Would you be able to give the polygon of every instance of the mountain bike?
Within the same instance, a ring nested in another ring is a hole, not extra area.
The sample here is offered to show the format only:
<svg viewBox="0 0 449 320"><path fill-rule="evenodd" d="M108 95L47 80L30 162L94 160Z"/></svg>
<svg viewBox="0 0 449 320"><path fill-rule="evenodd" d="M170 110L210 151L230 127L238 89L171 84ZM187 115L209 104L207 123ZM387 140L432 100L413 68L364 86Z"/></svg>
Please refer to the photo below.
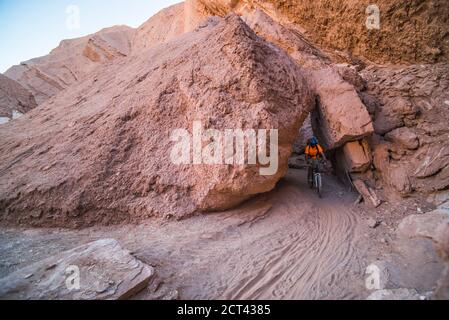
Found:
<svg viewBox="0 0 449 320"><path fill-rule="evenodd" d="M315 160L316 161L312 161L309 165L311 167L312 171L312 177L308 176L309 185L311 189L315 189L317 193L319 198L322 198L322 184L321 165L321 161Z"/></svg>

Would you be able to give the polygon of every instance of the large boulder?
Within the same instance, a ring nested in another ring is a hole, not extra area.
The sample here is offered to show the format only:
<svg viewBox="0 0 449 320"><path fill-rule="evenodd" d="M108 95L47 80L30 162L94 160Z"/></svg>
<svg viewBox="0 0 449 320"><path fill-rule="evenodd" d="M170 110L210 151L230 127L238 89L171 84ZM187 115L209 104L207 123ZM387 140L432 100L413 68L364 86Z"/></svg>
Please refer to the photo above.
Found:
<svg viewBox="0 0 449 320"><path fill-rule="evenodd" d="M13 273L0 280L0 300L7 300L11 299L18 300L115 300L131 298L145 288L153 277L154 269L133 257L127 250L122 249L117 240L105 239L90 243L48 258L28 266Z"/></svg>
<svg viewBox="0 0 449 320"><path fill-rule="evenodd" d="M342 146L346 143L370 136L374 131L373 125L369 114L353 86L342 79L338 72L332 68L326 68L312 72L312 78L314 89L318 96L318 111L315 113L313 121L315 131L319 133L322 141L328 149L334 149Z"/></svg>
<svg viewBox="0 0 449 320"><path fill-rule="evenodd" d="M283 51L261 39L237 16L231 15L224 19L211 18L195 31L144 52L98 68L84 82L79 82L42 105L38 112L32 111L16 121L0 128L0 210L2 223L71 227L99 223L115 223L136 221L153 216L180 218L195 212L228 209L257 194L272 190L288 169L288 161L297 132L313 106L314 100L301 69ZM274 170L266 175L267 161L258 161L254 164L235 162L228 164L218 164L205 157L212 153L225 163L218 149L210 148L214 143L222 141L221 133L227 129L244 130L268 129L258 134L260 138L271 133L270 143L277 142L274 135L278 129L278 150L271 148L269 156ZM183 146L194 147L186 152L187 157L171 156L179 142L172 134L181 132L196 136ZM205 136L205 129L218 129L218 135Z"/></svg>
<svg viewBox="0 0 449 320"><path fill-rule="evenodd" d="M403 219L398 228L397 233L399 237L406 238L423 238L430 239L434 242L440 257L444 260L449 260L449 215L446 211L437 209L435 211L421 215L411 215Z"/></svg>
<svg viewBox="0 0 449 320"><path fill-rule="evenodd" d="M430 249L426 250L426 253L436 252L440 260L445 266L441 272L442 273L433 273L440 276L437 282L436 287L432 298L447 300L449 297L449 211L444 208L444 205L443 207L429 213L421 215L411 215L404 218L398 227L397 232L399 239L405 239L409 241L413 239L419 240L422 239L432 242L435 250Z"/></svg>
<svg viewBox="0 0 449 320"><path fill-rule="evenodd" d="M346 143L343 147L344 160L346 168L349 172L364 172L370 167L372 158L371 154L371 150L367 140L363 138L362 140L350 142Z"/></svg>
<svg viewBox="0 0 449 320"><path fill-rule="evenodd" d="M45 56L33 59L12 67L5 72L5 75L16 81L33 94L37 104L40 104L69 86L84 78L88 74L98 66L112 60L126 56L130 53L131 47L131 42L135 33L135 29L125 26L117 26L104 29L94 34L80 38L62 41L58 47L51 51L51 53Z"/></svg>
<svg viewBox="0 0 449 320"><path fill-rule="evenodd" d="M262 10L258 9L252 9L245 7L244 8L240 7L238 11L241 11L242 19L253 29L255 33L267 40L275 44L284 50L299 64L305 68L315 70L330 66L330 60L328 56L305 39L304 35L296 30L288 27L277 21Z"/></svg>

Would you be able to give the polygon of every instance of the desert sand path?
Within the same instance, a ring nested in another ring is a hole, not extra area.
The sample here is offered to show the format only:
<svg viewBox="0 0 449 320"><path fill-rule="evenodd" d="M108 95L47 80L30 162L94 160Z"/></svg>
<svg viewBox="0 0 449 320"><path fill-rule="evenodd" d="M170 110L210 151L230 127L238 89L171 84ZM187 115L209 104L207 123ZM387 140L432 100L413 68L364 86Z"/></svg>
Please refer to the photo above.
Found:
<svg viewBox="0 0 449 320"><path fill-rule="evenodd" d="M15 257L20 256L22 260L16 263L17 268L26 263L46 257L43 253L52 254L99 238L115 238L126 248L130 250L140 259L156 267L158 277L152 287L138 295L138 299L160 298L175 290L182 299L343 299L364 298L364 268L366 264L360 255L364 249L358 233L360 220L351 209L355 196L329 176L324 178L324 198L320 199L306 186L304 170L291 170L272 193L262 195L233 211L200 216L177 222L156 223L148 222L138 226L99 227L76 231L59 230L19 231L1 232L0 242L14 243L6 250L0 248L1 260L14 262ZM35 254L26 258L30 248L35 252L42 252L41 257Z"/></svg>
<svg viewBox="0 0 449 320"><path fill-rule="evenodd" d="M350 275L358 275L359 285L363 282L363 269L358 257L355 246L357 220L355 214L349 209L352 198L346 200L339 197L340 187L331 181L326 183L326 197L321 200L310 190L304 184L303 174L296 172L288 176L280 185L277 191L270 195L269 203L271 199L276 199L271 204L265 204L267 212L263 210L258 214L264 217L255 223L251 222L247 225L240 225L237 230L228 226L226 233L234 236L221 238L226 239L223 246L213 246L210 251L200 250L206 255L205 259L217 262L211 276L200 290L192 295L196 298L209 298L203 294L205 288L214 289L218 279L223 292L216 292L217 298L232 299L315 299L338 298L355 298L359 296L352 288L353 283L347 283Z"/></svg>

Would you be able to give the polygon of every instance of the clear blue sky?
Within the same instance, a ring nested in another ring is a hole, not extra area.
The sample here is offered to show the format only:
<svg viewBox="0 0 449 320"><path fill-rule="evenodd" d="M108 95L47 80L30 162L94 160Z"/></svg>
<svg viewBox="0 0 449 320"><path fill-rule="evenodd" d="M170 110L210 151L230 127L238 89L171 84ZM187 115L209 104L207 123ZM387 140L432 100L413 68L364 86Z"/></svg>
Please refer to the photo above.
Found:
<svg viewBox="0 0 449 320"><path fill-rule="evenodd" d="M181 2L181 0L0 0L0 72L4 72L13 65L29 59L47 54L58 45L61 40L79 37L95 32L103 28L121 24L137 27L160 10L173 4ZM76 13L79 8L79 20Z"/></svg>

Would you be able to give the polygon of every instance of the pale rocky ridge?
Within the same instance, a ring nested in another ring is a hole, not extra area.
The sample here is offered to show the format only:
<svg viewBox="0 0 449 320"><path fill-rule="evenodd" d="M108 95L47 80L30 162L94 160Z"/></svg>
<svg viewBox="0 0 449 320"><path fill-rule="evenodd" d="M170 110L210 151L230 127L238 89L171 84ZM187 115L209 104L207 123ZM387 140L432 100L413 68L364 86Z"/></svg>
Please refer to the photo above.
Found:
<svg viewBox="0 0 449 320"><path fill-rule="evenodd" d="M136 29L126 26L115 26L84 37L62 41L59 46L45 56L29 60L10 68L5 72L6 76L16 81L32 93L37 103L40 104L71 85L85 78L99 66L127 56L131 54L140 54L145 50L174 38L185 32L185 28L184 2L160 11Z"/></svg>
<svg viewBox="0 0 449 320"><path fill-rule="evenodd" d="M125 26L115 26L117 27L107 28L96 33L85 37L69 40L65 40L47 56L33 59L12 67L5 72L6 76L16 81L33 94L37 104L41 104L48 99L73 84L81 80L88 74L98 66L111 61L129 55L131 48L131 42L135 32L135 29Z"/></svg>

